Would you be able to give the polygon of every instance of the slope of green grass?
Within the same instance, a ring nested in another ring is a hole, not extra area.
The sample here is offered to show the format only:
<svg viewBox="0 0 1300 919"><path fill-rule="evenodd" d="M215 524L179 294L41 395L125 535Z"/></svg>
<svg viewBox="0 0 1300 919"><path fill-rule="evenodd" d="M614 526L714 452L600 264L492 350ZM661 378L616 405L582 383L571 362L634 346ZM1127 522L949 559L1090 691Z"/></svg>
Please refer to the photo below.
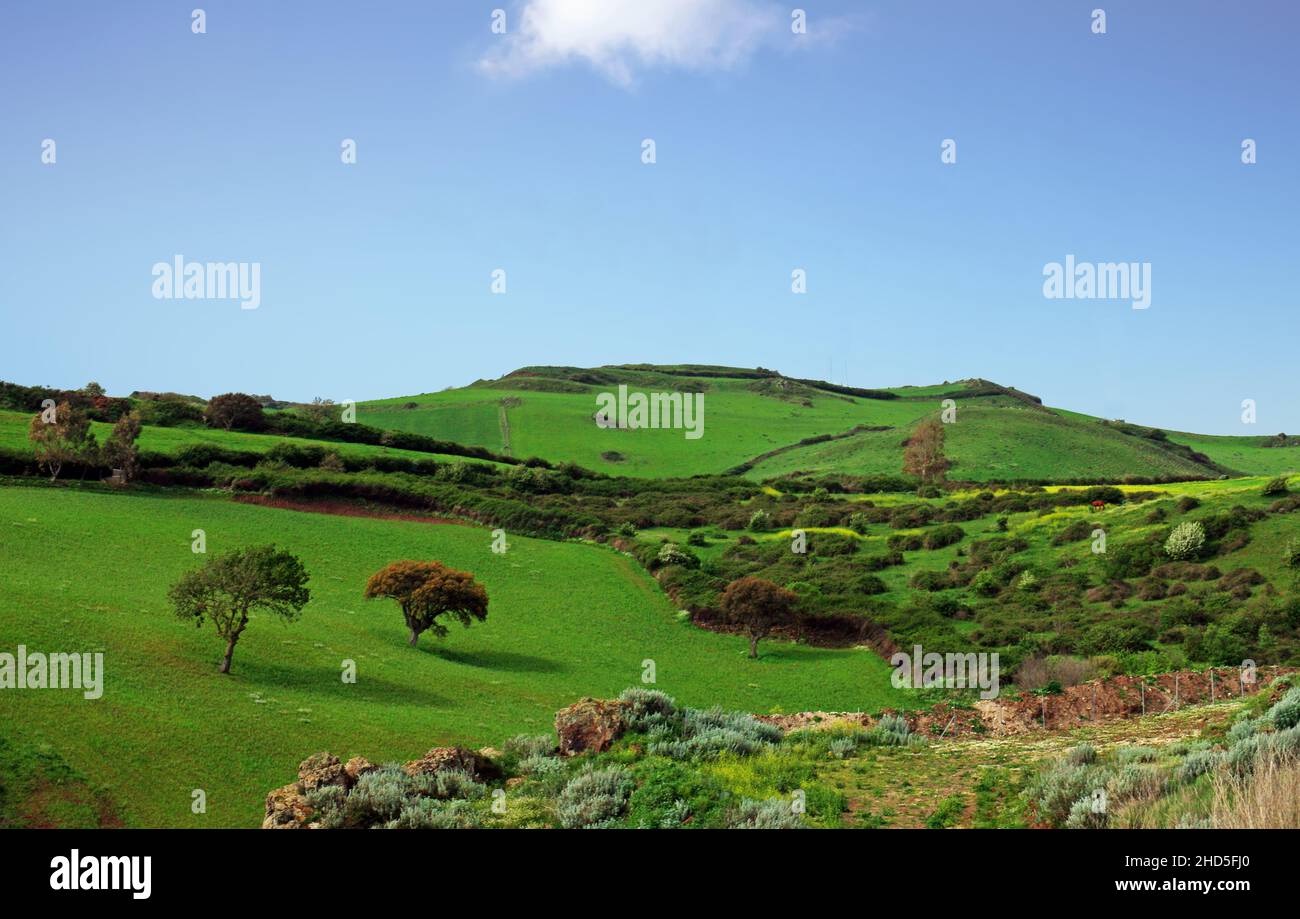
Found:
<svg viewBox="0 0 1300 919"><path fill-rule="evenodd" d="M687 439L682 430L645 429L633 430L601 429L594 423L598 393L617 390L617 383L588 385L585 392L552 392L482 386L358 405L358 422L374 426L388 427L445 439L474 438L468 441L498 450L502 447L498 411L502 398L518 402L507 408L513 456L575 462L591 469L619 475L665 477L722 472L770 450L791 445L806 437L844 432L858 425L909 425L939 407L933 401L883 400L845 397L827 393L812 394L806 406L802 397L783 398L755 392L752 380L710 379L696 381L704 386L704 433L700 439ZM633 391L668 392L668 385L652 376L623 371ZM612 452L624 458L612 461L603 455ZM413 401L418 408L402 408Z"/></svg>
<svg viewBox="0 0 1300 919"><path fill-rule="evenodd" d="M327 441L197 427L164 427L145 425L136 444L141 450L172 454L184 447L196 444L208 444L232 450L265 452L281 443L322 447L346 456L371 456L381 454L416 459L430 459L446 462L492 462L487 460L388 448L366 444ZM31 452L31 445L28 436L31 414L0 410L0 447ZM91 426L99 444L103 444L111 433L112 425L93 421Z"/></svg>
<svg viewBox="0 0 1300 919"><path fill-rule="evenodd" d="M1092 420L1086 421L1028 408L1010 399L991 397L960 402L956 422L945 427L945 453L955 463L949 473L951 479L975 481L1027 479L1040 480L1084 478L1120 480L1123 476L1205 476L1209 469L1163 449L1142 438L1130 436ZM764 479L797 471L825 473L898 474L902 468L907 429L860 433L844 439L796 448L761 462L748 473L751 479Z"/></svg>
<svg viewBox="0 0 1300 919"><path fill-rule="evenodd" d="M104 697L89 701L73 690L13 690L0 693L0 735L17 750L51 750L97 783L127 826L257 826L266 792L284 783L304 756L322 749L383 759L410 760L436 744L494 744L515 733L548 731L555 711L584 695L609 696L640 681L646 660L656 665L657 685L687 704L762 712L829 708L854 710L906 705L908 697L889 687L889 665L871 653L766 642L759 662L749 661L743 639L704 631L680 621L657 585L628 558L598 546L511 537L509 552L495 556L487 529L281 511L238 504L217 495L113 493L104 490L15 485L0 488L0 650L104 652ZM273 541L299 554L311 574L312 601L296 624L256 618L237 647L231 676L215 672L222 648L210 626L197 630L173 618L165 599L168 586L202 559L190 550L191 532L205 529L208 552ZM400 558L434 558L475 573L492 597L489 620L411 649L395 605L360 598L368 574ZM358 682L345 685L339 676L344 660L356 661ZM192 790L207 794L208 814L191 814Z"/></svg>
<svg viewBox="0 0 1300 919"><path fill-rule="evenodd" d="M1300 471L1300 446L1284 447L1269 447L1261 446L1268 438L1201 435L1171 432L1168 436L1172 442L1183 444L1210 457L1214 461L1229 468L1251 475L1270 475L1293 474Z"/></svg>
<svg viewBox="0 0 1300 919"><path fill-rule="evenodd" d="M846 395L781 377L753 378L753 372L713 366L591 368L529 367L502 378L442 392L376 401L358 406L363 423L503 450L501 412L504 403L513 455L571 462L611 474L656 477L719 473L765 456L749 475L760 479L796 471L896 475L901 473L903 442L917 422L940 411L942 399L965 392L982 394L957 400L958 423L949 428L949 455L958 461L952 476L968 480L1104 478L1118 480L1125 476L1200 477L1221 472L1089 416L1063 410L1042 411L982 380L889 388L895 399ZM704 436L688 441L680 430L602 430L594 424L598 393L616 391L620 383L643 393L691 390L704 392ZM1292 448L1264 449L1262 439L1175 434L1169 440L1201 452L1224 467L1253 475L1293 469ZM848 438L800 446L806 438L845 434L857 426L890 430L861 432Z"/></svg>

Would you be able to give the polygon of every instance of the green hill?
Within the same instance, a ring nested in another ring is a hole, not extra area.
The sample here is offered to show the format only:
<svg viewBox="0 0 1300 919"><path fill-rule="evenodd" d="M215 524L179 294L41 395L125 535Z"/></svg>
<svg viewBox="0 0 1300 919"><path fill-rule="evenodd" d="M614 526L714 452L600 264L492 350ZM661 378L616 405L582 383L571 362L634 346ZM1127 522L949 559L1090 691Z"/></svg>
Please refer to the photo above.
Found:
<svg viewBox="0 0 1300 919"><path fill-rule="evenodd" d="M902 467L902 445L919 420L938 416L944 399L954 400L958 422L948 426L948 453L956 462L951 478L970 481L1154 478L1191 479L1233 474L1268 474L1300 469L1298 447L1264 448L1269 439L1175 435L1044 406L1034 396L984 380L872 390L787 378L773 371L698 365L665 366L625 365L594 368L526 367L499 378L441 392L363 403L358 410L359 421L374 426L463 442L520 457L539 456L617 475L659 477L742 471L761 480L797 472L898 475ZM673 429L603 429L595 423L600 393L616 392L620 385L645 393L702 393L705 406L703 436L693 440Z"/></svg>

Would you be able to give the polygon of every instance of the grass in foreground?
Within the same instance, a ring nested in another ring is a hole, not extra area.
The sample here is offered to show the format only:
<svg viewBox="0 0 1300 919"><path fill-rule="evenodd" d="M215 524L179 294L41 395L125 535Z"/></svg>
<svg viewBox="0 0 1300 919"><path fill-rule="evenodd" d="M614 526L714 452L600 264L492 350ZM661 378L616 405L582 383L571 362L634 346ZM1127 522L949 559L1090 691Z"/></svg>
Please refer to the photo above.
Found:
<svg viewBox="0 0 1300 919"><path fill-rule="evenodd" d="M908 703L889 683L889 665L868 652L765 642L761 661L749 662L742 638L706 632L680 621L659 588L632 560L600 547L514 537L506 555L494 555L488 529L319 515L246 506L217 495L112 493L64 487L0 486L0 648L105 652L104 697L90 702L74 691L32 690L0 693L0 725L11 748L55 751L72 769L93 777L128 826L257 826L264 798L308 753L321 749L405 761L440 743L482 745L516 733L548 731L555 711L584 695L609 696L640 680L645 661L654 661L659 686L689 704L759 712L813 709L871 710ZM189 544L194 528L205 529L209 554L240 545L276 542L302 557L311 575L312 601L296 625L256 619L239 643L230 677L215 672L223 648L209 628L198 631L173 618L165 600L167 587L198 561ZM410 650L397 608L360 599L366 576L400 558L436 559L473 572L492 598L488 622ZM356 661L358 682L344 685L340 675L343 660ZM207 793L208 814L190 813L193 790Z"/></svg>

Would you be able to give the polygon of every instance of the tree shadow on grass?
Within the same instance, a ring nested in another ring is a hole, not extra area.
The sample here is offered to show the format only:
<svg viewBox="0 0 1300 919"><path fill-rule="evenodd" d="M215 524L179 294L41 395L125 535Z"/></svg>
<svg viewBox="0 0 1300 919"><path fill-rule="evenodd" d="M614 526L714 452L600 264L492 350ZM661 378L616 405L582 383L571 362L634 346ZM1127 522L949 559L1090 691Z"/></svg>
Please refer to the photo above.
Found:
<svg viewBox="0 0 1300 919"><path fill-rule="evenodd" d="M758 649L759 661L753 661L749 657L746 649L745 658L752 663L773 664L797 664L825 659L843 657L846 649L834 648L822 648L803 645L794 650L775 644L771 647L766 647L761 642Z"/></svg>
<svg viewBox="0 0 1300 919"><path fill-rule="evenodd" d="M356 683L343 683L339 669L326 667L296 667L256 662L250 662L242 666L236 657L233 676L238 676L244 688L273 699L278 691L308 692L323 697L357 702L392 703L396 701L430 707L447 707L453 704L451 700L419 686L386 680L366 673L366 663L363 659L358 666L358 677Z"/></svg>
<svg viewBox="0 0 1300 919"><path fill-rule="evenodd" d="M520 673L562 673L568 668L553 660L540 657L512 652L486 649L471 651L459 651L444 647L432 647L428 652L448 662L500 671Z"/></svg>

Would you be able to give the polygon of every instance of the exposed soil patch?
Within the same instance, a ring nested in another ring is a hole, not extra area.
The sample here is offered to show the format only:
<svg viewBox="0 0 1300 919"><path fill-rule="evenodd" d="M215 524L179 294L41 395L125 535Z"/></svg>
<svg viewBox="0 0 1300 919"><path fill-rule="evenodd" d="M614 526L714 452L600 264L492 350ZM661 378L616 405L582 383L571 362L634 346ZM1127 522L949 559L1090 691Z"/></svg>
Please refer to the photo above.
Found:
<svg viewBox="0 0 1300 919"><path fill-rule="evenodd" d="M451 524L469 526L475 525L467 521L421 514L394 511L390 509L338 500L300 500L249 494L241 494L234 497L235 502L279 509L347 516L391 520L401 520L432 524Z"/></svg>
<svg viewBox="0 0 1300 919"><path fill-rule="evenodd" d="M1185 706L1224 701L1252 694L1265 688L1278 676L1292 672L1294 668L1268 666L1260 669L1255 683L1242 683L1236 669L1223 668L1204 671L1185 671L1149 677L1119 676L1072 686L1058 694L978 701L968 708L941 703L923 711L901 713L913 732L932 737L952 737L965 734L1005 736L1035 732L1070 730L1102 722L1132 719L1178 711ZM878 719L864 712L805 712L785 715L755 715L759 718L787 730L847 723L870 727Z"/></svg>

